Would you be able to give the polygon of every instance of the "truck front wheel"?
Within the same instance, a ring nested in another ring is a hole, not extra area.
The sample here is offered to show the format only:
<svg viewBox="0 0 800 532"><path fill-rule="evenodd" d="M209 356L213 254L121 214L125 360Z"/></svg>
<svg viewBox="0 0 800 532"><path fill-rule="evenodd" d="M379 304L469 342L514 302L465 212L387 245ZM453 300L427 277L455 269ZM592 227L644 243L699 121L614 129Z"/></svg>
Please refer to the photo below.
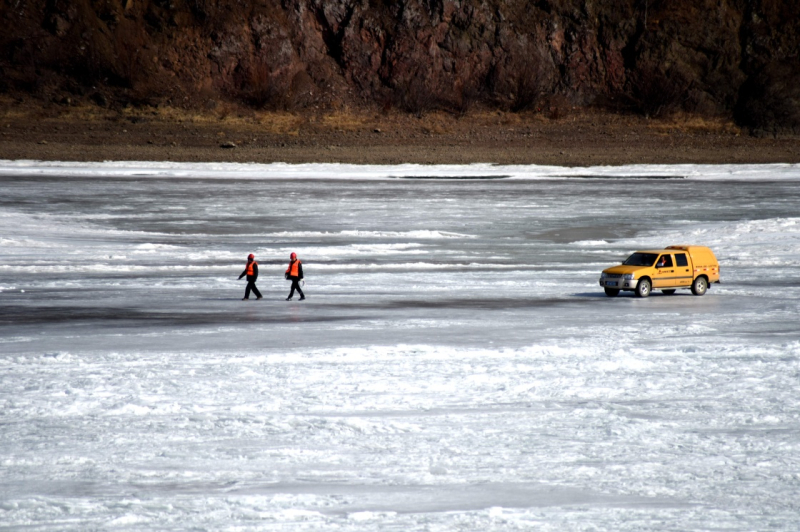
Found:
<svg viewBox="0 0 800 532"><path fill-rule="evenodd" d="M620 290L616 289L608 288L604 288L605 294L610 297L615 297L619 295Z"/></svg>
<svg viewBox="0 0 800 532"><path fill-rule="evenodd" d="M691 287L692 293L695 295L701 296L705 294L708 288L708 282L706 278L702 276L698 276L694 281Z"/></svg>
<svg viewBox="0 0 800 532"><path fill-rule="evenodd" d="M651 292L651 282L647 279L641 279L636 286L635 293L637 297L648 297Z"/></svg>

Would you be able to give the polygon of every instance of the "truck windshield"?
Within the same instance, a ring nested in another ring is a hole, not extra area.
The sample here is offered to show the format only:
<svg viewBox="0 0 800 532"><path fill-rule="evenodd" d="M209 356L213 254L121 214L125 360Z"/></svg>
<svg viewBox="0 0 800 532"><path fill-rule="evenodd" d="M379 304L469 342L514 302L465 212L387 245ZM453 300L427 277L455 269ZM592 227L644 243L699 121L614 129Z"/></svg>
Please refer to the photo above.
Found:
<svg viewBox="0 0 800 532"><path fill-rule="evenodd" d="M623 264L625 265L638 266L652 266L659 255L651 253L637 253L632 254Z"/></svg>

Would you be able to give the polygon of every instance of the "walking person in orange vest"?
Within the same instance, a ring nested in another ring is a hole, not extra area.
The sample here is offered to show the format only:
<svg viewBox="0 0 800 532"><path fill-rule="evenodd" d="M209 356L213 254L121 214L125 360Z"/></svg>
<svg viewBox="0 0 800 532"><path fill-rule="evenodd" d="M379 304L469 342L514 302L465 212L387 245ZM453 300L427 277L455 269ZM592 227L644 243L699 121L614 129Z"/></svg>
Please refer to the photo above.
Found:
<svg viewBox="0 0 800 532"><path fill-rule="evenodd" d="M285 274L285 278L292 281L290 293L286 300L292 300L295 290L299 293L301 301L305 299L304 294L300 287L299 281L303 279L303 270L301 261L298 260L296 253L292 252L290 256L290 262Z"/></svg>
<svg viewBox="0 0 800 532"><path fill-rule="evenodd" d="M254 258L254 254L249 254L247 264L244 271L240 274L239 279L246 275L247 277L247 283L244 296L242 300L248 300L251 291L251 289L258 300L262 299L262 295L257 288L255 284L258 276L258 265Z"/></svg>

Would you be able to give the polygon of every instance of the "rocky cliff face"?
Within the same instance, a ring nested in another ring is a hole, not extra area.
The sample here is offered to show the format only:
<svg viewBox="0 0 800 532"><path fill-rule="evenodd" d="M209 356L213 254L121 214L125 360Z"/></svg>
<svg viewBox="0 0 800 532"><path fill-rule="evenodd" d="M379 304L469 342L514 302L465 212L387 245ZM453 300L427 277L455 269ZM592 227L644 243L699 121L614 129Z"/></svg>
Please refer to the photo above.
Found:
<svg viewBox="0 0 800 532"><path fill-rule="evenodd" d="M438 108L461 114L476 103L514 111L532 109L556 114L561 105L602 106L656 116L680 109L703 114L735 116L740 123L760 131L800 133L800 2L791 0L429 0L65 0L0 0L0 91L63 101L90 98L103 105L169 102L173 105L212 106L220 99L232 99L257 107L301 109L306 107L367 106L393 107L416 113Z"/></svg>

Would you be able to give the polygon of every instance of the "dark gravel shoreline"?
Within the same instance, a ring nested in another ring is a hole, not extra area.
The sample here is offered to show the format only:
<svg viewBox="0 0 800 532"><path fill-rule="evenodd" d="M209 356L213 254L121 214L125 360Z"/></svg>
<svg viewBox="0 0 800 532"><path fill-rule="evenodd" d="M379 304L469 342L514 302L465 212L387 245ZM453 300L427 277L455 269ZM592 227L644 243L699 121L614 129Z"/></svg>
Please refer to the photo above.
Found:
<svg viewBox="0 0 800 532"><path fill-rule="evenodd" d="M755 138L730 124L688 117L656 120L602 113L582 113L553 120L537 115L489 112L461 117L439 114L419 116L396 114L258 115L227 117L197 116L184 113L173 116L135 111L126 113L57 113L9 107L0 110L0 159L12 160L85 161L122 160L206 162L284 162L288 163L333 162L360 164L456 164L479 163L579 166L647 164L800 163L800 138Z"/></svg>

